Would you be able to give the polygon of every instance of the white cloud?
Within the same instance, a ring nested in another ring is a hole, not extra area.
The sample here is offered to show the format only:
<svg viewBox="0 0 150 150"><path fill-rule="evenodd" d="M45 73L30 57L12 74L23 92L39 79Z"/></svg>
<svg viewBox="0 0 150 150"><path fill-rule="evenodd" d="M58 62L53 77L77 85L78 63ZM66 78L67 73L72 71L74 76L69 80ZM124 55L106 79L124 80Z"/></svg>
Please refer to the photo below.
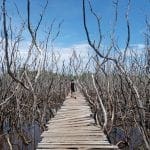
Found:
<svg viewBox="0 0 150 150"><path fill-rule="evenodd" d="M143 44L131 44L131 46L129 47L136 49L144 49L145 47L145 45Z"/></svg>
<svg viewBox="0 0 150 150"><path fill-rule="evenodd" d="M84 67L89 59L89 55L90 56L94 54L94 52L87 43L83 43L79 44L75 44L67 47L55 46L53 48L53 52L55 53L56 59L58 59L58 65L60 69L64 60L65 62L66 67L69 64L70 60L71 56L72 58L73 51L75 51L77 56L81 55L80 56L80 58L82 62L82 67ZM132 55L138 57L140 57L144 55L145 49L145 45L143 44L131 44L127 51L127 57L130 57ZM24 41L20 42L19 50L19 54L18 58L21 57L22 62L23 64L26 59L28 54L28 50L30 45L30 42L27 42ZM27 63L32 64L32 60L36 57L37 57L37 51L35 50L33 50L31 58L29 62ZM50 65L52 63L51 58L52 52L52 48L50 47L49 46L49 50L47 56L48 54L49 58L48 60ZM2 51L0 51L0 54L2 58ZM60 59L59 57L60 55ZM123 50L122 51L123 53Z"/></svg>
<svg viewBox="0 0 150 150"><path fill-rule="evenodd" d="M57 52L61 55L60 62L65 61L65 62L69 62L69 60L71 57L73 53L73 51L75 51L78 57L80 54L80 58L84 61L86 61L88 57L88 53L90 52L90 48L88 44L84 44L85 43L81 44L77 44L67 47L54 47L54 52L58 53Z"/></svg>
<svg viewBox="0 0 150 150"><path fill-rule="evenodd" d="M133 56L137 55L135 56L139 57L145 54L145 45L143 44L131 44L127 51L127 56L129 57L133 55Z"/></svg>
<svg viewBox="0 0 150 150"><path fill-rule="evenodd" d="M58 64L57 64L59 68L60 70L61 68L64 60L66 66L68 66L70 61L71 56L72 58L73 51L75 51L78 58L79 54L82 61L82 66L83 64L82 68L85 65L88 60L88 55L90 52L90 48L88 44L84 43L82 44L75 44L67 47L63 47L55 46L53 48L49 47L48 53L47 53L49 65L51 65L52 61L52 49L55 54L56 59L58 60ZM21 57L21 63L23 64L25 61L28 55L28 51L30 44L30 42L21 42L21 43L18 50L19 50L18 52L18 56L19 60ZM30 59L28 63L30 65L31 65L33 60L35 57L38 58L37 56L37 52L34 48L34 50L32 50L32 54ZM55 67L54 70L56 69Z"/></svg>

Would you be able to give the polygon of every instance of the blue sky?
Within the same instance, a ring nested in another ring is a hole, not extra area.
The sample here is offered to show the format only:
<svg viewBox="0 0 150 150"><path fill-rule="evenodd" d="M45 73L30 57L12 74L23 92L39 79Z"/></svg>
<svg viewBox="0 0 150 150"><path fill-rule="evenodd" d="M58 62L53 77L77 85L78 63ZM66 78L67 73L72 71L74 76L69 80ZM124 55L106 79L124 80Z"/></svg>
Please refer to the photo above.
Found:
<svg viewBox="0 0 150 150"><path fill-rule="evenodd" d="M43 22L38 33L39 39L42 39L46 29L51 23L54 18L56 18L56 25L53 32L53 36L57 29L58 24L61 20L65 20L62 25L60 35L55 42L56 45L60 47L68 47L73 45L87 43L85 32L83 27L82 12L82 0L50 0L44 17ZM145 30L145 16L148 16L150 20L150 0L131 0L131 6L129 15L129 19L131 27L131 44L140 44L144 43L144 38L143 34ZM114 8L111 0L91 0L92 6L96 13L102 17L102 32L104 39L102 45L109 45L109 35L111 31L112 24L114 13ZM118 22L117 25L116 35L120 48L124 47L126 40L127 32L125 18L125 13L127 6L127 0L119 0ZM26 19L26 0L7 0L7 9L9 16L12 16L13 22L16 26L20 25L21 21L16 13L16 10L13 3L16 3L23 18ZM45 0L31 0L32 18L32 22L33 26L36 25L39 18L39 15L45 3ZM97 39L97 33L95 21L88 11L87 14L88 24L90 31L90 33L93 39ZM28 41L29 38L28 34L24 34L24 39Z"/></svg>

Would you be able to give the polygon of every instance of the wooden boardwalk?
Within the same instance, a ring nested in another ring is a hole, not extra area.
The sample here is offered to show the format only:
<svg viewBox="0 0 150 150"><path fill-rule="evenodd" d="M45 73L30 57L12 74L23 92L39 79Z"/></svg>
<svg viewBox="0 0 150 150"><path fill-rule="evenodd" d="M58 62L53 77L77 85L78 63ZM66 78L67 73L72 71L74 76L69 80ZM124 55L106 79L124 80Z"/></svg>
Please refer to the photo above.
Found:
<svg viewBox="0 0 150 150"><path fill-rule="evenodd" d="M112 149L117 149L117 146L111 145L108 141L106 137L100 127L96 126L94 120L91 116L91 111L85 99L81 94L81 93L77 92L76 95L76 99L69 97L67 97L63 105L54 118L49 121L48 126L48 130L43 132L41 136L42 137L41 142L37 145L37 150L49 150L65 150L69 149L80 150L92 150L105 149L103 150Z"/></svg>

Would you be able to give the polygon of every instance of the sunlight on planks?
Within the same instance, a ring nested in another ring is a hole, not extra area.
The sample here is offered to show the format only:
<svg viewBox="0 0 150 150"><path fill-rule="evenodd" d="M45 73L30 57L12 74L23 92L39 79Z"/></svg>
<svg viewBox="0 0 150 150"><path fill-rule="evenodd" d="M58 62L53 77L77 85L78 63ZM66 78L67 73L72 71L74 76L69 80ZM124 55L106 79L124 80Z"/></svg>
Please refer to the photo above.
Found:
<svg viewBox="0 0 150 150"><path fill-rule="evenodd" d="M92 117L90 108L84 97L83 97L81 93L77 92L76 95L76 99L69 96L66 99L62 107L58 112L54 118L49 121L48 126L48 130L43 132L41 136L41 140L39 144L38 142L37 150L53 150L65 150L69 149L80 150L96 150L101 149L99 150L105 149L103 150L112 149L117 149L117 146L113 145L110 144L107 139L105 134L103 132L100 127L96 126L93 118Z"/></svg>

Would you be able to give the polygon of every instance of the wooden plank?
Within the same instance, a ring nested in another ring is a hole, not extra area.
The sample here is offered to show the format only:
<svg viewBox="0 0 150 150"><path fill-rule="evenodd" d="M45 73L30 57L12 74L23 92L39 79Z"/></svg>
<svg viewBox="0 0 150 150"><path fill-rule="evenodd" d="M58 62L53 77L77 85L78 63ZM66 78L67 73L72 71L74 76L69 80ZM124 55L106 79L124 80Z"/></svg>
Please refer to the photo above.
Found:
<svg viewBox="0 0 150 150"><path fill-rule="evenodd" d="M77 145L73 144L72 145L66 144L52 144L47 147L48 148L45 147L46 150L49 149L61 149L59 150L66 149L72 149L70 148L75 149L75 148L79 149L83 149L81 150L85 149L88 150L101 149L105 150L103 149L107 150L105 149L118 149L118 147L113 145L108 145L98 144L94 145L86 144L87 145L81 144ZM43 149L45 148L41 146L40 145L38 149Z"/></svg>
<svg viewBox="0 0 150 150"><path fill-rule="evenodd" d="M95 126L95 122L91 114L90 108L86 102L84 97L80 94L82 93L77 93L76 97L78 98L76 99L75 99L67 97L66 100L61 108L54 118L49 121L47 125L48 125L48 131L43 132L41 136L41 141L42 142L38 143L37 150L42 149L46 149L44 150L51 149L57 150L76 149L81 150L108 149L116 149L119 147L110 144L108 141L101 128L97 126Z"/></svg>

